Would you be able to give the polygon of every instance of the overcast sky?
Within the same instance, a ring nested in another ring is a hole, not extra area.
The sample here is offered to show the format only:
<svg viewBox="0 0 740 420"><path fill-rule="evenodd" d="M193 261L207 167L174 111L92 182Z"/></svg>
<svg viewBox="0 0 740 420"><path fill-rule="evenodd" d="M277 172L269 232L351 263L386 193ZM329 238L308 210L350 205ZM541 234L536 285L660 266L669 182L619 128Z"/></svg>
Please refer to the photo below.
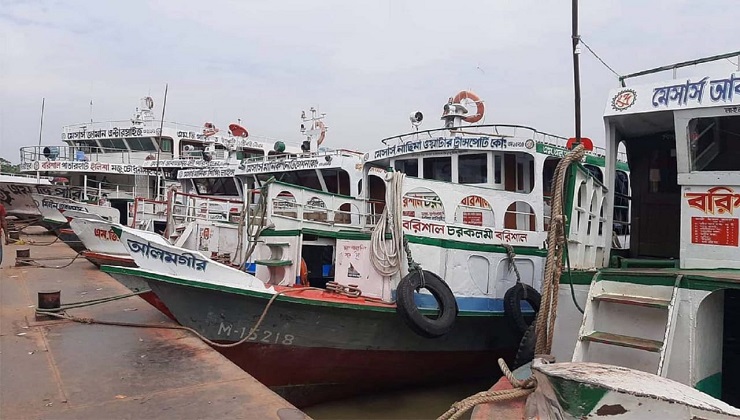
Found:
<svg viewBox="0 0 740 420"><path fill-rule="evenodd" d="M41 101L46 98L43 144L60 144L61 126L89 120L92 99L94 120L128 119L142 96L152 95L160 114L165 83L169 83L166 120L199 125L209 120L224 128L239 117L252 134L299 142L300 111L314 105L327 114L327 146L367 150L378 146L379 139L411 130L407 114L418 109L426 115L422 128L439 128L442 104L461 89L471 89L484 99L487 109L485 123L518 123L567 137L573 134L570 0L535 0L440 1L436 0L362 0L100 1L0 0L0 156L18 163L20 146L37 144ZM581 37L620 74L739 49L738 0L600 0L581 2ZM581 59L584 134L603 144L602 114L609 90L617 85L616 78L584 49ZM678 72L680 76L702 73L730 73L738 67L727 61Z"/></svg>

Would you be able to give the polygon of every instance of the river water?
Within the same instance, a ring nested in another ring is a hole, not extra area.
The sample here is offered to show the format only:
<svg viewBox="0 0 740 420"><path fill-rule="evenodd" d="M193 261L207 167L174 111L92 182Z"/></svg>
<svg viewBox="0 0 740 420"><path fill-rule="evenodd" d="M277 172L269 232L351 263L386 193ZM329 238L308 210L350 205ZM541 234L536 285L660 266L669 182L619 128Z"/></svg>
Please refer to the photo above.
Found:
<svg viewBox="0 0 740 420"><path fill-rule="evenodd" d="M491 380L470 382L443 386L406 389L372 394L320 404L302 410L315 420L391 419L435 419L449 409L452 404L478 392L489 389L498 378L492 378ZM468 420L472 409L462 418Z"/></svg>

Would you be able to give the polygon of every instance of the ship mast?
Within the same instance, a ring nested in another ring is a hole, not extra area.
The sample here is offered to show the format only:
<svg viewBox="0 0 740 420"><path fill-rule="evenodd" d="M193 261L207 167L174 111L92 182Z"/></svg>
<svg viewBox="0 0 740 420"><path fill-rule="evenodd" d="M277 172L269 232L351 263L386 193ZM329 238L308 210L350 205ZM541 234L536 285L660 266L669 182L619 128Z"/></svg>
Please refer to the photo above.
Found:
<svg viewBox="0 0 740 420"><path fill-rule="evenodd" d="M580 37L578 33L578 0L572 0L572 45L573 65L574 87L575 134L575 145L581 144L581 104L580 81L579 61L580 47Z"/></svg>

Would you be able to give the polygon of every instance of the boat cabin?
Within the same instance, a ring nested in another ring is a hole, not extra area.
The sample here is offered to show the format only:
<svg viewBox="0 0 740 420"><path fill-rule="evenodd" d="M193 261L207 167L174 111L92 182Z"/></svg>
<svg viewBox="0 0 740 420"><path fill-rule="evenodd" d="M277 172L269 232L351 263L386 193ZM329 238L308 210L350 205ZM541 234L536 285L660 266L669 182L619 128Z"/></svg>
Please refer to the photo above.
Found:
<svg viewBox="0 0 740 420"><path fill-rule="evenodd" d="M603 255L602 268L592 281L573 361L593 361L645 370L692 386L736 406L740 405L737 390L740 385L740 325L735 321L740 314L740 191L740 73L727 72L723 74L684 77L651 84L623 86L610 92L604 117L607 153L605 182L610 185L619 180L616 161L618 148L625 147L630 169L630 198L611 190L607 195L607 214L611 223L618 205L626 200L630 203L630 240L623 250L610 245Z"/></svg>

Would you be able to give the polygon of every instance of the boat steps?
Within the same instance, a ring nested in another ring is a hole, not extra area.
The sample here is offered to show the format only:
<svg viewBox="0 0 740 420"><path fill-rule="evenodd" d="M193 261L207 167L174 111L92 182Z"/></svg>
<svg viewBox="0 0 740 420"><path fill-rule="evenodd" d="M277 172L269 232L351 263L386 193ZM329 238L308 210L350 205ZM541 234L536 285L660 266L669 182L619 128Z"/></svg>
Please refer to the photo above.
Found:
<svg viewBox="0 0 740 420"><path fill-rule="evenodd" d="M596 343L659 354L655 368L655 359L647 359L643 356L630 356L636 363L660 376L666 375L678 312L677 307L679 286L683 276L664 272L652 272L632 271L628 269L596 273L591 284L581 326L572 359L573 362L586 362L597 361L616 365L620 365L620 355L611 351L602 351L598 348L592 350L590 344Z"/></svg>
<svg viewBox="0 0 740 420"><path fill-rule="evenodd" d="M593 296L594 300L598 301L629 305L648 307L660 309L668 309L670 305L670 300L650 298L644 297L623 295L610 293L603 293Z"/></svg>

